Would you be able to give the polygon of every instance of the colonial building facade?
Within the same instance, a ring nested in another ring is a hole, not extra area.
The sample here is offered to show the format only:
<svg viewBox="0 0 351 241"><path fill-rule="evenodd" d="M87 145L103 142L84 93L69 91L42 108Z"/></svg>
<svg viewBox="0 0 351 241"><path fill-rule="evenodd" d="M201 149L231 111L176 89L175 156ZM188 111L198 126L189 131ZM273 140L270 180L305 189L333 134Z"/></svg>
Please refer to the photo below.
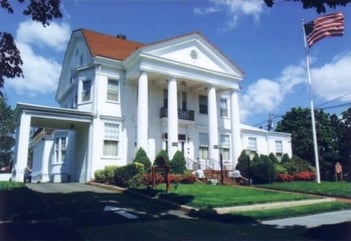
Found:
<svg viewBox="0 0 351 241"><path fill-rule="evenodd" d="M95 170L111 165L121 166L131 162L139 148L143 148L152 161L160 150L166 150L171 158L177 150L184 152L188 169L192 169L199 165L205 168L218 169L220 152L227 169L233 169L242 150L249 150L263 154L275 153L279 155L286 153L291 156L291 134L270 132L240 124L239 93L239 84L243 79L243 71L234 63L228 59L214 46L199 33L195 32L149 44L145 44L129 40L123 35L111 36L84 29L80 29L73 32L68 44L56 93L56 99L61 108L18 103L17 108L21 114L18 124L14 179L21 180L28 161L28 146L32 146L32 157L33 181L51 181L55 182L72 181L86 182L93 178ZM39 128L34 138L30 141L30 131L32 127Z"/></svg>

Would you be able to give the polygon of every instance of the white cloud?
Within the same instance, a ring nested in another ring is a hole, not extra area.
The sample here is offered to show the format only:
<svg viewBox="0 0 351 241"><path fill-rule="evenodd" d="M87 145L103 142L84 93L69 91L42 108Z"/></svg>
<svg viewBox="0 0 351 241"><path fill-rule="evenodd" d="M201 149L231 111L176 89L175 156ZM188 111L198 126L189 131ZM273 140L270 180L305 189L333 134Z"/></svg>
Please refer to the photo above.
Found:
<svg viewBox="0 0 351 241"><path fill-rule="evenodd" d="M294 94L295 89L302 84L307 85L307 75L304 60L300 64L287 66L282 71L280 76L274 79L260 79L248 86L247 90L241 95L240 103L241 107L241 120L244 121L251 115L274 112L284 100L287 95ZM351 102L351 81L350 76L351 56L351 52L344 53L346 54L336 56L331 62L318 67L313 67L313 63L311 66L312 91L314 100L318 99L319 102L326 102L330 100L336 100L342 102Z"/></svg>
<svg viewBox="0 0 351 241"><path fill-rule="evenodd" d="M345 96L339 100L342 101L351 101L351 95L345 95L351 93L351 80L350 76L351 56L351 52L335 57L332 62L324 65L318 68L313 68L311 69L313 93L321 99L326 101L340 97Z"/></svg>
<svg viewBox="0 0 351 241"><path fill-rule="evenodd" d="M59 77L61 66L54 60L46 58L42 56L36 55L30 45L18 43L17 46L20 50L22 59L24 63L22 69L24 74L24 78L9 79L6 83L14 88L18 94L34 96L38 94L44 94L52 92L57 88L57 82Z"/></svg>
<svg viewBox="0 0 351 241"><path fill-rule="evenodd" d="M204 8L195 8L193 13L200 15L204 15L225 12L229 19L226 28L231 29L235 27L240 17L249 16L253 17L256 22L259 22L260 16L263 12L265 6L263 0L211 0L211 6Z"/></svg>
<svg viewBox="0 0 351 241"><path fill-rule="evenodd" d="M66 44L71 34L70 26L66 23L59 24L54 22L45 28L40 24L30 21L26 21L19 24L19 27L16 34L16 44L21 53L21 57L23 61L22 70L23 70L24 78L15 78L6 80L6 84L15 90L17 94L35 96L39 94L47 94L55 91L57 87L57 83L61 69L60 63L51 56L56 56L57 52L62 53L66 47ZM40 47L45 56L37 51L36 47Z"/></svg>
<svg viewBox="0 0 351 241"><path fill-rule="evenodd" d="M295 87L301 83L305 83L305 79L306 73L303 63L299 65L293 65L285 67L278 78L272 80L268 79L260 79L248 87L246 92L241 95L241 120L244 121L249 116L253 114L267 113L271 112L277 108L283 101L285 96L293 92Z"/></svg>
<svg viewBox="0 0 351 241"><path fill-rule="evenodd" d="M52 22L49 26L45 27L40 23L29 20L19 24L19 28L17 30L16 37L16 41L22 43L34 45L38 46L42 48L44 47L48 47L54 50L58 51L62 51L66 48L66 44L71 32L70 27L67 23L60 23Z"/></svg>

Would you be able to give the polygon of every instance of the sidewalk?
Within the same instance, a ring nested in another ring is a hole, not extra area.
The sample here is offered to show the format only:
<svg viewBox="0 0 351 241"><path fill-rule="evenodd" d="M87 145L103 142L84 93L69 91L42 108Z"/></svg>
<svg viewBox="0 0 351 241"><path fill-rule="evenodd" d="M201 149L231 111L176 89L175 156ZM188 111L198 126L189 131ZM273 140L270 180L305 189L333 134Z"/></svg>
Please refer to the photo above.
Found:
<svg viewBox="0 0 351 241"><path fill-rule="evenodd" d="M276 209L288 207L294 207L304 205L310 205L320 203L336 201L336 200L337 199L328 197L328 198L313 199L305 200L291 201L277 202L260 204L248 205L238 206L228 207L214 208L217 212L219 214L223 214L233 212L248 211L255 210Z"/></svg>
<svg viewBox="0 0 351 241"><path fill-rule="evenodd" d="M266 221L262 221L261 223L267 225L275 225L281 228L288 226L304 226L307 228L311 228L329 224L335 224L347 222L351 222L351 210L344 210L342 211L328 212L326 213L311 215L299 217L280 219Z"/></svg>

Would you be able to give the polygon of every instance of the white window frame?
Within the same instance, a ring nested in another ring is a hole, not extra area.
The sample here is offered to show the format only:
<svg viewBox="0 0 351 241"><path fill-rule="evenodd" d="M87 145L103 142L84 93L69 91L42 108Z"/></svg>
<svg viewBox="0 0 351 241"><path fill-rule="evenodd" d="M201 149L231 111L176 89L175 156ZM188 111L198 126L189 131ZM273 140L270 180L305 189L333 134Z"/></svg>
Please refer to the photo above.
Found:
<svg viewBox="0 0 351 241"><path fill-rule="evenodd" d="M119 123L109 122L105 122L104 125L104 130L103 149L103 156L112 157L118 157L120 152L119 150L120 138L120 125ZM106 146L109 144L113 144L116 146ZM106 149L111 147L111 150Z"/></svg>
<svg viewBox="0 0 351 241"><path fill-rule="evenodd" d="M220 143L222 155L223 160L230 160L230 135L228 134L221 134L220 137Z"/></svg>
<svg viewBox="0 0 351 241"><path fill-rule="evenodd" d="M198 97L199 103L199 114L208 114L208 96L203 95L199 95L199 99ZM203 109L206 105L206 112L205 109ZM202 106L203 108L201 108Z"/></svg>
<svg viewBox="0 0 351 241"><path fill-rule="evenodd" d="M120 85L119 80L109 78L107 81L106 98L107 101L114 102L119 102L120 100ZM117 83L116 85L112 84L110 84L111 82L116 83ZM116 96L116 98L111 98L111 96Z"/></svg>
<svg viewBox="0 0 351 241"><path fill-rule="evenodd" d="M80 97L81 102L87 102L91 101L92 95L92 81L89 79L85 79L87 80L82 80L81 83L81 99ZM84 87L85 87L85 83L89 83L89 90L85 90Z"/></svg>
<svg viewBox="0 0 351 241"><path fill-rule="evenodd" d="M63 163L66 161L67 153L67 137L65 136L56 136L54 140L54 163L57 164Z"/></svg>
<svg viewBox="0 0 351 241"><path fill-rule="evenodd" d="M281 140L275 140L275 153L277 157L282 157L283 153L283 141Z"/></svg>
<svg viewBox="0 0 351 241"><path fill-rule="evenodd" d="M249 150L253 152L257 152L257 138L255 137L248 137L248 143L247 150Z"/></svg>
<svg viewBox="0 0 351 241"><path fill-rule="evenodd" d="M224 98L220 98L219 105L220 103L220 116L222 117L226 117L230 116L228 114L228 99Z"/></svg>
<svg viewBox="0 0 351 241"><path fill-rule="evenodd" d="M199 159L202 160L208 160L209 158L209 146L208 133L201 133L200 131L199 136Z"/></svg>

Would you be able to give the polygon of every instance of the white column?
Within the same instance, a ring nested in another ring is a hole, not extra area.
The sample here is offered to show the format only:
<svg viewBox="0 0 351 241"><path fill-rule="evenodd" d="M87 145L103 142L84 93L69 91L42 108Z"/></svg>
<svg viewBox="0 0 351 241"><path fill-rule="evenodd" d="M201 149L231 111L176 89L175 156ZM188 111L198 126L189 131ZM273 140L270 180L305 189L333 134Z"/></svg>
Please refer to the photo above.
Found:
<svg viewBox="0 0 351 241"><path fill-rule="evenodd" d="M177 93L177 80L174 78L172 78L168 80L168 154L170 159L172 159L174 155L178 148L178 114Z"/></svg>
<svg viewBox="0 0 351 241"><path fill-rule="evenodd" d="M234 90L233 90L230 97L230 111L231 129L231 133L232 139L231 143L232 157L232 161L234 166L236 166L238 161L238 157L240 156L242 149L241 144L240 121L239 106L238 95L238 91Z"/></svg>
<svg viewBox="0 0 351 241"><path fill-rule="evenodd" d="M137 115L137 148L142 147L146 152L148 151L148 147L147 143L148 139L148 77L146 72L142 72L139 77L138 82L138 94Z"/></svg>
<svg viewBox="0 0 351 241"><path fill-rule="evenodd" d="M23 112L21 115L19 126L17 129L16 146L15 159L14 172L15 170L14 181L17 181L22 182L24 178L24 171L27 165L28 159L28 150L29 146L30 130L31 116Z"/></svg>
<svg viewBox="0 0 351 241"><path fill-rule="evenodd" d="M209 153L210 163L215 160L219 162L219 149L214 147L216 144L218 147L218 123L217 106L216 95L216 91L215 87L209 87L208 96L208 108L209 128Z"/></svg>

